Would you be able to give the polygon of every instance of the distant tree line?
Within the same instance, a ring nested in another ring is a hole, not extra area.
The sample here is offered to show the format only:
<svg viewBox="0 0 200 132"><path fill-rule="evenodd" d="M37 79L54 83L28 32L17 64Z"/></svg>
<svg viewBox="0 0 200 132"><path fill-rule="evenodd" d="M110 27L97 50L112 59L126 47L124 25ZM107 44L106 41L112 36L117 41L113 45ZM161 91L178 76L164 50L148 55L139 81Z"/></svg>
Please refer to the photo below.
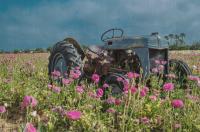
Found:
<svg viewBox="0 0 200 132"><path fill-rule="evenodd" d="M170 45L185 45L186 44L185 40L186 34L185 33L182 33L178 34L171 34L164 36L166 40L167 39L168 40Z"/></svg>
<svg viewBox="0 0 200 132"><path fill-rule="evenodd" d="M178 45L174 44L169 46L169 49L172 50L200 50L200 41L196 42L192 43L194 44L188 45Z"/></svg>
<svg viewBox="0 0 200 132"><path fill-rule="evenodd" d="M52 47L47 47L49 48L44 49L46 48L42 48L30 49L15 49L12 51L5 51L0 49L0 53L46 53L51 51Z"/></svg>

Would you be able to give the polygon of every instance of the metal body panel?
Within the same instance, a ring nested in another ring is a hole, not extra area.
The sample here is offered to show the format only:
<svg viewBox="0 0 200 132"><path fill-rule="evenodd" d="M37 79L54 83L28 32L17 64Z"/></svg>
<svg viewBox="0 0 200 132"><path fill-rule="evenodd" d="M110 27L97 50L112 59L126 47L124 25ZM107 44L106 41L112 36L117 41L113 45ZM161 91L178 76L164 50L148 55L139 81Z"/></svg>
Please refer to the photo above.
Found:
<svg viewBox="0 0 200 132"><path fill-rule="evenodd" d="M146 39L142 37L122 37L124 38L112 39L111 41L104 43L106 44L102 47L105 49L112 50L129 49L134 48L145 47L146 42L147 44L147 39ZM110 43L112 44L109 44Z"/></svg>
<svg viewBox="0 0 200 132"><path fill-rule="evenodd" d="M149 49L147 48L134 48L136 49L132 49L133 53L137 54L137 55L139 58L143 71L143 78L146 78L150 73L150 68L149 53Z"/></svg>

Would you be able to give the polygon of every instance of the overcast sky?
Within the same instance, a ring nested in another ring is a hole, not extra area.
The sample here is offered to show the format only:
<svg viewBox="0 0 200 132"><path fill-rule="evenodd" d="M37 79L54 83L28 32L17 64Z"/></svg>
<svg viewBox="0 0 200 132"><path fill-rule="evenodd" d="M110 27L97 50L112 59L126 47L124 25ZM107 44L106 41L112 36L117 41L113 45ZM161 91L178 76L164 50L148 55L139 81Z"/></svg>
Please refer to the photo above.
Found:
<svg viewBox="0 0 200 132"><path fill-rule="evenodd" d="M153 32L158 32L163 35L171 33L185 33L188 42L200 40L200 0L0 0L0 49L7 50L20 49L35 48L40 47L44 48L52 45L56 42L61 40L69 36L74 37L80 44L101 44L100 37L102 32L110 28L118 27L125 30L125 34L130 36L139 35L147 35Z"/></svg>

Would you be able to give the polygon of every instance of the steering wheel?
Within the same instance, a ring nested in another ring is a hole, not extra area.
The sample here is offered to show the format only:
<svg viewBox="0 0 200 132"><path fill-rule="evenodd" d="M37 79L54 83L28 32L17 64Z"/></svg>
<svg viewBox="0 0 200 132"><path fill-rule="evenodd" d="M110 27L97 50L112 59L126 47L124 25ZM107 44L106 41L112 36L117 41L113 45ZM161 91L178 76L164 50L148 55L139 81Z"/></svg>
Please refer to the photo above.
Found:
<svg viewBox="0 0 200 132"><path fill-rule="evenodd" d="M124 31L121 29L115 28L111 28L113 29L110 29L106 31L102 34L101 39L103 42L106 42L111 39L116 38L121 38L123 35Z"/></svg>

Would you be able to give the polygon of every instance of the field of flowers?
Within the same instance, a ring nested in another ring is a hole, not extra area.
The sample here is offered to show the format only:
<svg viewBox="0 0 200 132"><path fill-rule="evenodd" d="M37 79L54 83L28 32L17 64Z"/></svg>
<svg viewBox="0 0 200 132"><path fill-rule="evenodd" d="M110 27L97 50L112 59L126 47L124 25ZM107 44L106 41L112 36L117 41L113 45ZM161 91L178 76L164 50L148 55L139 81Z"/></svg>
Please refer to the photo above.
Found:
<svg viewBox="0 0 200 132"><path fill-rule="evenodd" d="M151 77L152 87L150 88L146 86L141 81L137 87L135 84L135 80L138 76L133 73L126 73L130 81L126 85L127 89L124 92L122 96L114 97L109 94L107 98L103 98L105 91L109 91L109 86L106 84L99 85L100 77L95 73L91 78L92 82L88 83L86 79L79 85L77 85L77 79L80 75L79 72L72 72L71 79L63 79L63 86L56 84L50 84L47 72L48 58L49 54L44 53L32 54L0 54L0 131L6 131L44 132L48 131L52 132L73 131L95 131L99 132L116 131L183 131L200 131L200 51L172 51L170 54L170 58L177 58L186 61L192 70L195 76L189 76L186 90L176 83L173 77L163 84L156 76ZM53 73L53 77L59 77L59 73ZM120 77L117 81L123 81Z"/></svg>

